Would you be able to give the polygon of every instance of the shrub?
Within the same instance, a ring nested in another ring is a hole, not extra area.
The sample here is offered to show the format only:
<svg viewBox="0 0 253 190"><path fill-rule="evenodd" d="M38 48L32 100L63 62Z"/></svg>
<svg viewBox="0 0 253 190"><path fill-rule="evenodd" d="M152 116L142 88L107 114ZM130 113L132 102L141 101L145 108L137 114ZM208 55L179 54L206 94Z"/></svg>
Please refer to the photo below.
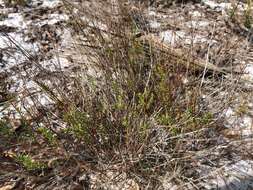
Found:
<svg viewBox="0 0 253 190"><path fill-rule="evenodd" d="M70 145L76 143L70 147L76 150L84 150L83 159L91 159L95 166L97 162L107 163L122 163L122 171L137 174L143 177L151 176L151 171L156 171L153 179L157 184L156 176L163 175L175 167L185 168L185 161L179 162L180 158L187 154L187 138L193 139L201 138L205 133L205 129L211 128L215 131L220 126L216 123L217 119L203 103L201 93L198 89L201 82L197 72L190 68L190 73L186 66L185 59L177 56L170 56L153 47L150 42L141 40L135 32L142 32L137 29L128 6L120 1L115 10L106 2L96 2L101 6L97 14L92 11L92 7L81 7L78 16L74 15L72 4L66 4L73 18L69 24L82 40L77 49L82 54L84 62L79 67L73 78L64 80L70 82L64 84L68 90L61 92L54 92L50 90L50 97L53 93L58 106L59 100L63 100L58 107L62 121L66 123L68 127L64 130L65 136ZM216 146L208 142L208 136L202 148ZM186 85L183 81L188 72L190 81ZM82 20L82 12L88 20Z"/></svg>
<svg viewBox="0 0 253 190"><path fill-rule="evenodd" d="M49 110L37 105L37 112L45 112L42 119L35 121L35 125L41 122L48 127L34 127L32 132L38 132L49 144L61 147L69 160L74 157L74 163L80 167L82 162L89 169L103 173L111 169L117 173L123 173L141 183L143 187L158 189L161 185L161 178L171 175L169 182L183 183L190 179L197 183L201 175L198 167L208 156L216 158L212 151L217 145L221 143L219 130L223 127L223 121L216 116L223 111L219 108L209 106L203 99L203 94L214 94L213 86L217 85L220 89L224 90L219 81L215 81L219 77L223 79L221 74L217 76L213 73L206 75L200 70L195 69L189 62L191 58L181 54L169 53L156 46L150 41L140 37L146 33L135 18L130 7L125 1L119 0L116 4L106 1L86 2L78 7L68 1L64 1L71 18L67 26L72 28L73 36L79 41L74 50L80 53L83 62L73 63L76 69L70 74L60 70L56 78L54 73L47 72L47 80L36 79L35 83L40 87L43 93L48 95L54 104ZM16 160L28 170L44 169L44 165L35 161L27 154L19 154ZM53 128L53 119L57 119L58 128ZM206 86L203 82L204 76L209 82ZM184 82L186 77L188 82Z"/></svg>
<svg viewBox="0 0 253 190"><path fill-rule="evenodd" d="M15 159L16 159L17 162L21 164L24 168L25 169L29 171L32 171L45 169L45 164L39 162L32 159L31 156L30 156L26 154L18 154Z"/></svg>

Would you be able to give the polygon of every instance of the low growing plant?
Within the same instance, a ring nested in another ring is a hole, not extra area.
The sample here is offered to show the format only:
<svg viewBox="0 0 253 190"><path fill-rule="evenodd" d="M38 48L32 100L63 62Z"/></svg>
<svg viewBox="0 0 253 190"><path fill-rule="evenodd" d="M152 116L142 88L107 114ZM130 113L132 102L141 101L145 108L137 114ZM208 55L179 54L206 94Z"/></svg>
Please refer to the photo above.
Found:
<svg viewBox="0 0 253 190"><path fill-rule="evenodd" d="M29 171L41 170L46 168L46 165L40 162L33 160L31 156L27 154L22 154L23 153L16 155L16 156L15 160L23 166L24 168L25 169Z"/></svg>

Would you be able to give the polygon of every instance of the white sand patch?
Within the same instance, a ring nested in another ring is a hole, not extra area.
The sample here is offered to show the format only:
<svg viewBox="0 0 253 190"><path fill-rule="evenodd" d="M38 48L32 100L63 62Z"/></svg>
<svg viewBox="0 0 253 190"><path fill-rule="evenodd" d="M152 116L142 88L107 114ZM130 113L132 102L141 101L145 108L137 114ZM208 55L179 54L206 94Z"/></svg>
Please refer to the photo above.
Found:
<svg viewBox="0 0 253 190"><path fill-rule="evenodd" d="M37 51L39 50L37 44L35 43L29 43L25 42L25 39L21 33L8 33L8 36L0 35L0 43L1 41L0 48L14 47L12 48L16 47L16 45L20 46L23 50L30 51Z"/></svg>
<svg viewBox="0 0 253 190"><path fill-rule="evenodd" d="M163 18L167 18L169 15L157 12L153 10L149 10L148 13L149 16L154 17Z"/></svg>
<svg viewBox="0 0 253 190"><path fill-rule="evenodd" d="M173 31L170 30L162 32L161 31L160 36L161 38L164 42L169 44L173 46L176 45L176 44L180 39L185 38L185 34L186 36L185 32L179 31Z"/></svg>
<svg viewBox="0 0 253 190"><path fill-rule="evenodd" d="M15 118L16 119L21 119L21 115L19 114L18 113L16 108L12 105L8 105L8 107L0 106L0 120L5 118L7 115L9 119Z"/></svg>
<svg viewBox="0 0 253 190"><path fill-rule="evenodd" d="M26 60L26 57L23 55L17 52L15 52L9 55L6 55L6 53L3 57L3 60L6 60L6 63L4 67L4 70L7 70L11 68L12 67L16 66L20 64Z"/></svg>
<svg viewBox="0 0 253 190"><path fill-rule="evenodd" d="M205 189L214 189L219 189L223 190L228 189L248 190L253 188L253 181L252 177L253 173L253 161L249 160L241 160L237 162L236 163L226 167L222 173L217 175L215 179L210 180L206 185Z"/></svg>
<svg viewBox="0 0 253 190"><path fill-rule="evenodd" d="M203 16L202 15L202 13L198 11L193 11L191 12L188 13L194 18Z"/></svg>
<svg viewBox="0 0 253 190"><path fill-rule="evenodd" d="M15 88L10 89L10 92L19 92L18 96L16 98L15 105L6 105L6 107L0 105L0 120L4 118L7 114L9 118L18 119L22 118L20 117L22 116L18 113L22 113L24 115L26 114L28 110L32 108L41 106L45 107L54 103L52 99L46 94L42 92L41 93L41 89L35 82L31 81L27 81L25 82L19 78L15 76L14 75L12 79L16 79L17 88L13 89ZM31 94L33 95L28 95Z"/></svg>
<svg viewBox="0 0 253 190"><path fill-rule="evenodd" d="M23 109L22 113L26 113L26 109L33 108L33 107L46 106L54 103L53 102L46 94L41 93L37 93L37 94L33 96L35 97L27 97L23 99L21 104L18 105L21 110Z"/></svg>
<svg viewBox="0 0 253 190"><path fill-rule="evenodd" d="M42 7L53 8L61 4L61 1L59 0L43 0L43 4L41 5Z"/></svg>
<svg viewBox="0 0 253 190"><path fill-rule="evenodd" d="M160 27L162 25L160 23L155 20L154 20L150 22L150 27L156 29Z"/></svg>
<svg viewBox="0 0 253 190"><path fill-rule="evenodd" d="M236 115L233 109L229 107L225 112L225 117L228 123L229 124L225 125L226 127L230 128L236 121L237 120Z"/></svg>
<svg viewBox="0 0 253 190"><path fill-rule="evenodd" d="M70 30L64 29L61 37L62 41L61 39L61 47L70 47L72 45L73 41L71 40L73 40Z"/></svg>
<svg viewBox="0 0 253 190"><path fill-rule="evenodd" d="M60 71L65 69L69 67L70 65L69 61L65 58L64 57L60 57L55 56L55 57L51 58L53 59L47 60L40 62L40 64L44 69L52 72L55 71Z"/></svg>
<svg viewBox="0 0 253 190"><path fill-rule="evenodd" d="M5 71L10 69L11 67L16 66L21 64L28 59L27 56L34 55L38 50L39 49L36 43L30 44L32 43L26 43L24 40L23 36L19 33L9 33L8 36L1 36L0 34L0 48L6 49L3 54L3 58L2 56L3 61L1 65L0 72L5 70Z"/></svg>
<svg viewBox="0 0 253 190"><path fill-rule="evenodd" d="M231 3L216 3L215 1L209 0L202 0L203 3L212 9L221 10L219 11L224 10L230 8L231 8Z"/></svg>
<svg viewBox="0 0 253 190"><path fill-rule="evenodd" d="M44 107L48 106L53 104L53 101L45 94L39 93L41 94L36 94L36 97L33 98L31 97L22 98L22 101L19 97L19 102L14 105L16 106L10 105L9 104L6 108L2 106L0 106L0 120L6 118L4 117L8 116L8 118L18 119L22 119L20 114L21 112L23 116L29 113L27 111L31 109L31 108L43 106Z"/></svg>
<svg viewBox="0 0 253 190"><path fill-rule="evenodd" d="M150 16L156 16L158 14L154 11L149 11L148 14Z"/></svg>
<svg viewBox="0 0 253 190"><path fill-rule="evenodd" d="M0 21L0 25L5 26L11 27L15 27L21 29L23 29L27 27L27 26L22 15L19 13L9 13L7 18L2 21Z"/></svg>
<svg viewBox="0 0 253 190"><path fill-rule="evenodd" d="M191 28L194 28L205 27L209 26L210 22L206 21L189 21L191 22L187 22L186 25L187 26Z"/></svg>
<svg viewBox="0 0 253 190"><path fill-rule="evenodd" d="M244 73L243 78L249 80L253 81L253 64L247 64L244 70L245 74Z"/></svg>
<svg viewBox="0 0 253 190"><path fill-rule="evenodd" d="M248 137L252 135L253 133L253 119L252 117L247 115L239 116L232 108L228 108L225 112L225 118L227 122L228 123L224 126L231 130L230 131L229 134L234 135L239 135L243 137Z"/></svg>
<svg viewBox="0 0 253 190"><path fill-rule="evenodd" d="M7 39L5 37L1 35L0 36L0 48L6 48L8 43Z"/></svg>
<svg viewBox="0 0 253 190"><path fill-rule="evenodd" d="M173 31L169 30L167 31L161 32L160 35L161 40L168 44L172 46L174 46L180 43L181 44L188 44L186 45L201 43L208 43L213 44L217 41L208 39L208 37L200 35L190 36L185 33L186 32L180 31Z"/></svg>
<svg viewBox="0 0 253 190"><path fill-rule="evenodd" d="M218 3L213 0L202 0L202 3L214 10L218 11L222 11L225 15L225 11L230 10L232 10L234 8L232 3L227 3L221 2L223 3ZM235 6L237 6L236 9L241 11L245 10L247 6L245 6L247 5L241 2L240 2Z"/></svg>
<svg viewBox="0 0 253 190"><path fill-rule="evenodd" d="M49 17L45 20L37 23L36 25L41 26L46 25L44 24L53 25L61 21L65 21L69 19L69 16L65 14L51 14L47 16Z"/></svg>

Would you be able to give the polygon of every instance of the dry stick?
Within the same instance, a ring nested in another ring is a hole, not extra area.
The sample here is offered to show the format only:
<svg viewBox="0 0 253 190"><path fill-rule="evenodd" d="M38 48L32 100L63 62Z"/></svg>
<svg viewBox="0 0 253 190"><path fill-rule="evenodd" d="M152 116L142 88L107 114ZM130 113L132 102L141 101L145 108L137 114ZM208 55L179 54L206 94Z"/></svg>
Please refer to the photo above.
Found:
<svg viewBox="0 0 253 190"><path fill-rule="evenodd" d="M197 66L196 70L197 69L201 71L206 70L206 72L212 73L217 72L215 73L223 74L226 78L230 77L231 79L231 68L225 67L219 67L211 63L201 59L197 58L193 59L195 60L189 58L182 50L173 48L166 44L161 41L160 38L151 34L143 35L138 35L140 34L136 35L136 39L141 41L142 42L148 42L148 44L153 46L154 48L162 53L163 53L169 58L175 60L183 60L179 63L186 65L184 66L187 67L187 65ZM240 82L246 82L244 83L249 84L253 85L253 80L244 78L240 78ZM240 72L234 71L234 74L238 74L239 75L244 73Z"/></svg>
<svg viewBox="0 0 253 190"><path fill-rule="evenodd" d="M201 83L200 86L200 90L202 86L204 81L207 69L207 65L209 61L207 60L209 60L209 56L211 43L209 43L208 46L206 57L206 62L202 77ZM214 30L213 28L212 35L211 40L212 40L214 32L215 27L215 23L214 26Z"/></svg>
<svg viewBox="0 0 253 190"><path fill-rule="evenodd" d="M177 60L177 59L182 60L182 64L187 64L189 61L189 57L186 57L185 53L178 49L174 49L168 45L162 42L159 37L150 34L148 35L144 35L139 38L139 40L146 41L148 41L150 45L154 46L154 48L164 53L169 57L174 59ZM190 65L193 65L198 67L198 69L202 70L206 68L206 69L211 71L213 72L217 72L223 74L229 74L230 70L229 68L222 67L218 67L213 64L200 59L195 58L197 59L193 60L190 60Z"/></svg>

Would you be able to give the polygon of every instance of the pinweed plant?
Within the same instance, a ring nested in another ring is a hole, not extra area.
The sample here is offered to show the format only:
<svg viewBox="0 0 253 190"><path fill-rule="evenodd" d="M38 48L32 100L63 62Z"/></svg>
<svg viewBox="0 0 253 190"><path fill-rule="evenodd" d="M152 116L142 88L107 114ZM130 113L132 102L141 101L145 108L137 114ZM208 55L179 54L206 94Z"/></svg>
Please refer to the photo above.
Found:
<svg viewBox="0 0 253 190"><path fill-rule="evenodd" d="M145 176L150 176L152 171L156 170L156 175L162 175L172 168L177 167L184 167L185 162L175 161L187 153L189 148L186 139L178 139L178 137L193 134L192 139L202 138L206 130L214 130L220 126L216 123L217 119L207 107L203 107L201 95L197 89L200 82L195 80L200 74L193 69L186 68L185 60L180 57L173 57L154 47L151 42L139 38L137 34L142 32L137 28L128 6L120 0L115 7L105 2L98 2L101 8L97 14L92 11L92 6L78 9L80 15L76 16L73 10L77 7L66 1L66 6L73 18L69 25L81 39L78 48L82 55L84 62L79 64L79 69L67 85L71 84L71 90L56 93L51 90L47 90L59 106L62 121L68 125L64 130L65 136L70 143L74 141L76 145L71 148L85 150L83 157L89 160L92 156L92 163L123 163L124 171L130 174ZM186 85L183 81L188 72L190 78L195 79ZM208 141L208 136L205 148L212 146ZM82 14L86 16L87 20L80 19ZM64 100L59 104L58 100ZM162 151L157 153L155 149ZM160 182L156 181L153 185Z"/></svg>
<svg viewBox="0 0 253 190"><path fill-rule="evenodd" d="M244 12L244 18L245 16L244 21L245 19L244 24L244 26L249 29L251 29L252 25L252 18L253 20L252 15L252 4L251 0L247 0L247 7L245 11Z"/></svg>
<svg viewBox="0 0 253 190"><path fill-rule="evenodd" d="M5 120L0 120L0 135L6 137L11 137L13 134L13 130L12 132L11 128Z"/></svg>
<svg viewBox="0 0 253 190"><path fill-rule="evenodd" d="M219 159L216 154L220 149L215 150L222 142L219 131L224 127L222 118L216 116L222 112L221 107L210 106L203 95L208 94L210 98L219 92L214 86L224 89L219 80L225 80L222 73L217 74L209 71L206 76L204 71L197 69L189 61L193 59L188 53L178 54L173 51L168 52L163 46L159 47L155 42L144 37L150 34L145 31L134 14L129 2L123 0L115 1L85 1L80 3L78 7L72 2L64 0L64 5L69 14L70 20L67 24L71 32L74 41L73 52L79 52L78 61L73 60L72 65L75 69L67 72L59 71L56 78L54 72L47 71L47 80L34 77L35 82L43 93L47 95L53 103L49 108L38 106L33 112L44 113L28 124L33 125L32 130L35 134L36 143L41 145L40 137L59 153L61 149L61 157L68 158L64 164L74 164L77 168L73 175L73 179L82 171L95 171L102 174L110 170L118 175L122 174L137 181L143 189L159 189L163 183L163 179L178 185L183 185L189 181L195 184L202 177L199 168L209 160ZM15 160L28 170L44 169L45 165L35 161L28 154L19 154ZM30 112L31 116L39 116ZM211 99L212 103L219 100Z"/></svg>
<svg viewBox="0 0 253 190"><path fill-rule="evenodd" d="M16 159L17 162L21 164L24 168L25 169L29 171L41 170L45 168L46 166L42 163L39 162L32 159L31 156L30 156L26 154L18 154L15 159Z"/></svg>
<svg viewBox="0 0 253 190"><path fill-rule="evenodd" d="M49 141L49 144L53 145L55 144L57 140L56 139L56 134L55 134L49 129L45 127L41 127L37 129L39 130L38 131L43 137L48 143Z"/></svg>

